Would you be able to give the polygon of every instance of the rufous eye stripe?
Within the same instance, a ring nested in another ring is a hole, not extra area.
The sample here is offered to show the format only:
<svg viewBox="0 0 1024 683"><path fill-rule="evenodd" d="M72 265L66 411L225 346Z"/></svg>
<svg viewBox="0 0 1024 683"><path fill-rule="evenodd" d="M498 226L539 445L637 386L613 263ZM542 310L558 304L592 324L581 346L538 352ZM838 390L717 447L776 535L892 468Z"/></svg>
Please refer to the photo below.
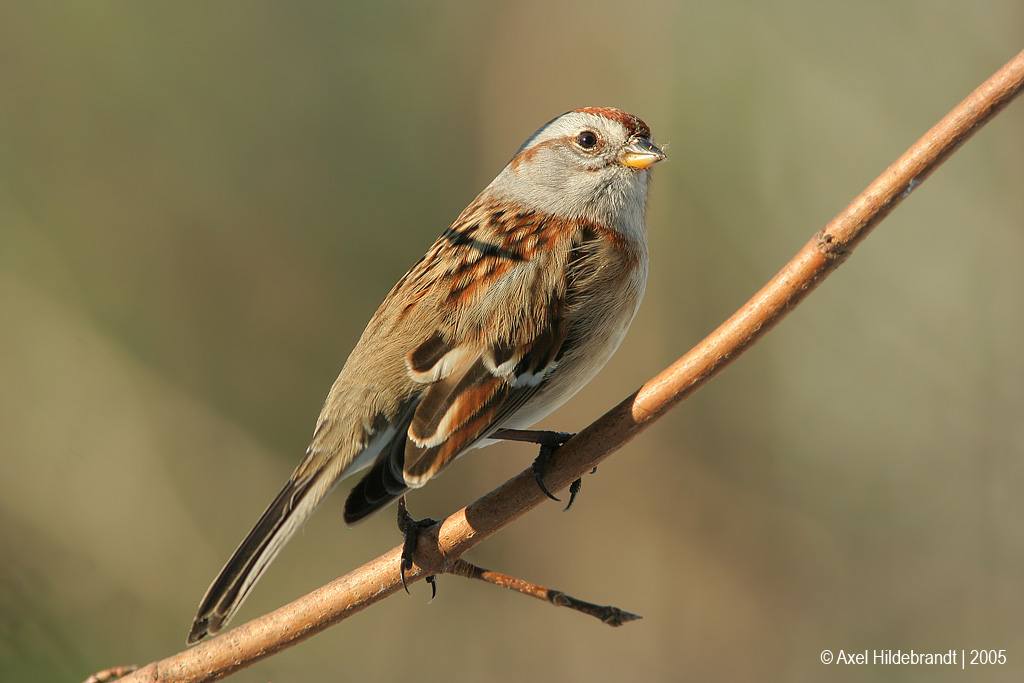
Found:
<svg viewBox="0 0 1024 683"><path fill-rule="evenodd" d="M592 114L615 121L623 125L631 136L638 136L650 139L651 131L645 122L634 115L615 108L607 107L589 107L575 110L573 112Z"/></svg>

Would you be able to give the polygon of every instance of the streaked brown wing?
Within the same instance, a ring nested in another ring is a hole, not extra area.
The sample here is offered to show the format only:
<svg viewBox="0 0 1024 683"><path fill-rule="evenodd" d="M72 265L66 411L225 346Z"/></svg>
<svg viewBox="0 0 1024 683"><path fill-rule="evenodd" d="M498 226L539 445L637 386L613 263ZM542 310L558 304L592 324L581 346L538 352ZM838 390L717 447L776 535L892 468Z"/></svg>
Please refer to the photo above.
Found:
<svg viewBox="0 0 1024 683"><path fill-rule="evenodd" d="M559 304L548 307L552 314L538 335L515 346L505 344L492 346L444 379L436 382L427 390L414 413L408 432L404 469L405 479L412 486L422 485L460 453L491 433L538 391L545 378L557 365L557 355L566 335L563 317L554 313L562 308Z"/></svg>
<svg viewBox="0 0 1024 683"><path fill-rule="evenodd" d="M408 380L419 388L412 393L418 398L408 423L401 425L393 443L380 454L346 501L346 522L355 523L411 488L421 486L461 453L495 430L541 388L546 375L556 367L558 354L568 334L564 317L568 266L579 243L581 228L529 212L512 212L489 204L472 205L437 241L424 258L400 280L378 312L380 322L370 343L382 343L381 339L418 339L404 358Z"/></svg>

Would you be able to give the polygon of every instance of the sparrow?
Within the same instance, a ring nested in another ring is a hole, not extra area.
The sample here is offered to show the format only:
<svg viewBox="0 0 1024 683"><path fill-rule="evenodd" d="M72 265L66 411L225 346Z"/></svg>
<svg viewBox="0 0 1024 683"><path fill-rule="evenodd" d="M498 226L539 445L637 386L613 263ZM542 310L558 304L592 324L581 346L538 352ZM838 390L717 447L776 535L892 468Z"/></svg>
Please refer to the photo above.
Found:
<svg viewBox="0 0 1024 683"><path fill-rule="evenodd" d="M646 210L651 166L665 158L642 119L615 108L593 107L573 110L552 120L527 139L507 165L395 285L368 324L328 394L303 460L206 592L188 637L189 644L218 632L235 613L265 569L342 478L366 470L345 501L344 518L349 527L431 480L463 452L496 442L498 430L526 429L553 411L588 383L616 351L641 303L648 273Z"/></svg>

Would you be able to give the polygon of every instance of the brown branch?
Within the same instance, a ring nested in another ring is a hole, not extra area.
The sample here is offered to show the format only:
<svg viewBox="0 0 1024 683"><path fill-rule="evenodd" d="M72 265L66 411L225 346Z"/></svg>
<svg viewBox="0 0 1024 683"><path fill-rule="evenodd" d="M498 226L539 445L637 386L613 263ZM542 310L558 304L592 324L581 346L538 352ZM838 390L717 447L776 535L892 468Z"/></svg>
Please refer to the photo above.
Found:
<svg viewBox="0 0 1024 683"><path fill-rule="evenodd" d="M536 598L556 606L566 607L597 618L607 625L617 627L631 621L642 619L640 615L634 614L613 606L604 606L580 600L560 591L543 587L521 579L480 567L460 558L451 563L448 569L448 573L455 575L478 580Z"/></svg>
<svg viewBox="0 0 1024 683"><path fill-rule="evenodd" d="M135 665L113 667L96 673L90 676L84 683L110 683L117 680L138 669Z"/></svg>
<svg viewBox="0 0 1024 683"><path fill-rule="evenodd" d="M559 490L588 471L715 376L769 330L845 259L870 231L976 131L1008 104L1024 86L1024 51L985 82L916 143L824 228L752 299L696 347L562 447L548 469L545 481L552 490ZM216 680L298 642L400 590L399 547L391 551L289 605L167 659L145 666L122 681L196 682ZM411 580L445 572L466 551L546 500L528 469L505 484L426 531L424 538L436 537L437 545L421 543L427 552L418 552L417 563L406 575Z"/></svg>

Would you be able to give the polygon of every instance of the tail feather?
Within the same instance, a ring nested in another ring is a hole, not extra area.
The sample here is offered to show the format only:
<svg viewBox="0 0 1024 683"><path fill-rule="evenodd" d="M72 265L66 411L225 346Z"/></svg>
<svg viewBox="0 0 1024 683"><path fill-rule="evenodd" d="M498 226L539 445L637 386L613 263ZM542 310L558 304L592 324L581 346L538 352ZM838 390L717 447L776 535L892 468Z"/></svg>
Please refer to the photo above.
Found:
<svg viewBox="0 0 1024 683"><path fill-rule="evenodd" d="M262 573L284 546L295 534L336 482L325 479L324 472L320 471L305 480L290 480L265 511L257 523L240 545L209 588L200 606L187 640L190 645L209 635L217 633L239 608Z"/></svg>
<svg viewBox="0 0 1024 683"><path fill-rule="evenodd" d="M344 511L344 521L351 527L406 493L410 488L406 482L403 474L404 439L399 444L402 448L393 447L392 451L378 458L371 468L353 488L346 500Z"/></svg>

